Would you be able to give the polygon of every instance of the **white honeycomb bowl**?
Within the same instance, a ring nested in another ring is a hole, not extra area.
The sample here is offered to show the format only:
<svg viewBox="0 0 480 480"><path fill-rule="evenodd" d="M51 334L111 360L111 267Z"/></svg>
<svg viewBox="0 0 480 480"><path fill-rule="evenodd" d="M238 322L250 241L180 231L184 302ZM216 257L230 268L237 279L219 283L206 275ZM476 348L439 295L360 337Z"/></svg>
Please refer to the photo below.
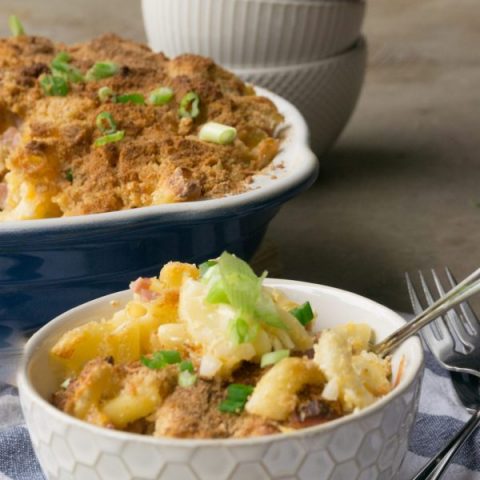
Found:
<svg viewBox="0 0 480 480"><path fill-rule="evenodd" d="M322 61L287 67L256 69L234 69L235 73L245 81L268 89L280 95L295 105L305 118L309 127L312 147L317 156L323 155L331 148L345 127L355 108L362 88L366 70L367 48L363 37L354 47L342 54Z"/></svg>
<svg viewBox="0 0 480 480"><path fill-rule="evenodd" d="M273 479L308 480L396 480L400 465L407 451L408 436L417 410L423 361L423 352L418 338L413 338L404 343L393 356L394 376L402 357L406 363L399 385L391 393L361 412L321 425L292 433L238 440L199 440L156 438L103 429L75 419L54 408L49 401L59 381L50 365L48 351L62 333L93 318L100 318L123 306L131 295L126 291L100 298L69 311L49 323L29 340L18 376L20 399L36 455L48 480L269 480ZM404 320L392 311L372 301L351 293L329 287L300 282L270 279L268 284L283 291L298 302L309 300L319 315L314 328L320 329L349 321L364 322L371 324L380 340L403 324ZM113 307L110 300L117 300L120 305Z"/></svg>
<svg viewBox="0 0 480 480"><path fill-rule="evenodd" d="M366 4L361 1L283 0L143 0L142 5L145 29L150 46L156 51L162 51L169 56L176 56L187 52L208 56L228 68L242 68L289 65L320 60L337 54L351 47L360 35Z"/></svg>

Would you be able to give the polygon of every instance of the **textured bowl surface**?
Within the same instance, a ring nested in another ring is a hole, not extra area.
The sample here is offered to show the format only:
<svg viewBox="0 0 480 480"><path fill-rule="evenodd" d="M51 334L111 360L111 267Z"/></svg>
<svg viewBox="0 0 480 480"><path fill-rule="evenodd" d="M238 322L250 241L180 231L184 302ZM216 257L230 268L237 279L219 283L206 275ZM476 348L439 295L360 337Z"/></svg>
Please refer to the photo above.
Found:
<svg viewBox="0 0 480 480"><path fill-rule="evenodd" d="M397 478L397 472L407 450L408 435L417 409L423 359L421 344L416 337L405 342L393 356L394 376L402 357L405 362L405 369L397 389L358 414L347 416L323 425L287 434L236 440L195 440L156 438L103 429L75 419L54 408L47 402L60 381L50 367L48 351L63 332L88 320L112 313L111 299L119 300L119 309L129 297L129 292L120 292L88 303L65 313L48 324L29 340L18 377L20 398L34 448L48 480L73 479L128 480L140 478L146 480L266 480L273 479L308 480L391 480ZM329 287L306 283L271 279L266 283L280 289L299 302L309 300L319 315L314 328L323 328L351 321L369 323L381 339L403 324L404 320L389 309L357 295Z"/></svg>
<svg viewBox="0 0 480 480"><path fill-rule="evenodd" d="M259 93L271 98L285 117L287 128L281 150L265 173L257 174L246 192L224 198L155 206L102 214L28 221L4 222L0 228L0 323L13 327L29 327L42 324L69 308L102 295L123 289L132 278L157 274L162 265L172 259L197 263L217 256L224 250L232 251L245 258L249 258L258 246L270 221L284 202L310 186L316 178L318 167L317 160L308 147L308 130L302 117L293 106L277 96L259 88Z"/></svg>
<svg viewBox="0 0 480 480"><path fill-rule="evenodd" d="M265 0L143 0L144 23L150 46L156 51L162 51L171 57L189 52L211 57L219 63L229 68L240 68L290 65L323 59L339 53L351 47L359 38L365 10L365 3L358 1L331 1Z"/></svg>
<svg viewBox="0 0 480 480"><path fill-rule="evenodd" d="M305 118L310 128L312 149L320 156L330 149L346 125L353 112L359 98L365 74L367 53L366 43L363 38L353 48L342 54L319 62L314 62L290 67L255 69L235 69L235 73L244 80L269 89L277 93L291 102L298 108Z"/></svg>

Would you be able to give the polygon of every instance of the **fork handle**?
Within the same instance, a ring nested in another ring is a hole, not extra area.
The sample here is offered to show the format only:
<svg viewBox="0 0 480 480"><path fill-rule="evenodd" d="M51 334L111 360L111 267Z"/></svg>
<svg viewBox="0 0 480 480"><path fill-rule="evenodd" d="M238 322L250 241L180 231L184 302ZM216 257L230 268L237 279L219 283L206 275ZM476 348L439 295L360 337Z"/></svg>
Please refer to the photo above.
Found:
<svg viewBox="0 0 480 480"><path fill-rule="evenodd" d="M471 435L480 424L480 409L473 414L469 420L446 446L420 470L411 480L436 480L440 479L446 469L457 451Z"/></svg>

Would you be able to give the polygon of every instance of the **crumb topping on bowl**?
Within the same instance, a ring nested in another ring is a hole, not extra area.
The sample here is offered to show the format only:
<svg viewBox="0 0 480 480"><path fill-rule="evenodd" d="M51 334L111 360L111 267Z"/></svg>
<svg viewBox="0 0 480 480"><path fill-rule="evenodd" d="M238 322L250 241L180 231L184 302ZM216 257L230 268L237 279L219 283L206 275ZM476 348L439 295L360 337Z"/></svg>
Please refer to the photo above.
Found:
<svg viewBox="0 0 480 480"><path fill-rule="evenodd" d="M0 219L11 220L90 214L168 203L219 197L240 192L245 189L250 178L269 164L278 151L279 141L274 134L283 119L271 101L255 95L253 89L209 59L193 55L184 55L170 60L162 54L153 53L148 47L108 34L82 44L64 45L45 38L24 35L0 40L0 211ZM201 130L206 124L212 127L200 135Z"/></svg>
<svg viewBox="0 0 480 480"><path fill-rule="evenodd" d="M142 278L131 283L132 299L110 318L86 323L65 333L56 343L50 353L52 360L63 372L53 403L66 413L99 426L144 434L184 438L235 438L271 434L309 427L361 410L393 389L390 359L383 359L368 350L374 337L372 329L366 324L347 323L339 326L314 332L315 313L308 302L299 305L278 291L263 285L264 275L257 277L247 264L233 255L224 252L218 259L206 262L200 266L171 262L162 269L158 278Z"/></svg>

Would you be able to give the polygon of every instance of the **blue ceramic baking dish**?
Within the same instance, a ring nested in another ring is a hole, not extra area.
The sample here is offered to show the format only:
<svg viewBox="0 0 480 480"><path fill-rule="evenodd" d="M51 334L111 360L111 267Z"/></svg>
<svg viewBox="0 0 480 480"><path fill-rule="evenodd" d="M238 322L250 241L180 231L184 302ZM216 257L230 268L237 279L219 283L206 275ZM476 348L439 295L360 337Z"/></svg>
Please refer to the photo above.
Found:
<svg viewBox="0 0 480 480"><path fill-rule="evenodd" d="M300 113L285 100L259 87L256 92L271 98L285 118L282 148L269 169L256 176L246 192L222 198L156 206L102 214L0 223L0 325L23 329L41 325L65 310L94 298L126 288L131 280L139 276L154 276L167 261L176 260L198 263L228 250L248 259L258 246L270 221L285 202L310 186L317 176L318 162L308 145L308 129Z"/></svg>

